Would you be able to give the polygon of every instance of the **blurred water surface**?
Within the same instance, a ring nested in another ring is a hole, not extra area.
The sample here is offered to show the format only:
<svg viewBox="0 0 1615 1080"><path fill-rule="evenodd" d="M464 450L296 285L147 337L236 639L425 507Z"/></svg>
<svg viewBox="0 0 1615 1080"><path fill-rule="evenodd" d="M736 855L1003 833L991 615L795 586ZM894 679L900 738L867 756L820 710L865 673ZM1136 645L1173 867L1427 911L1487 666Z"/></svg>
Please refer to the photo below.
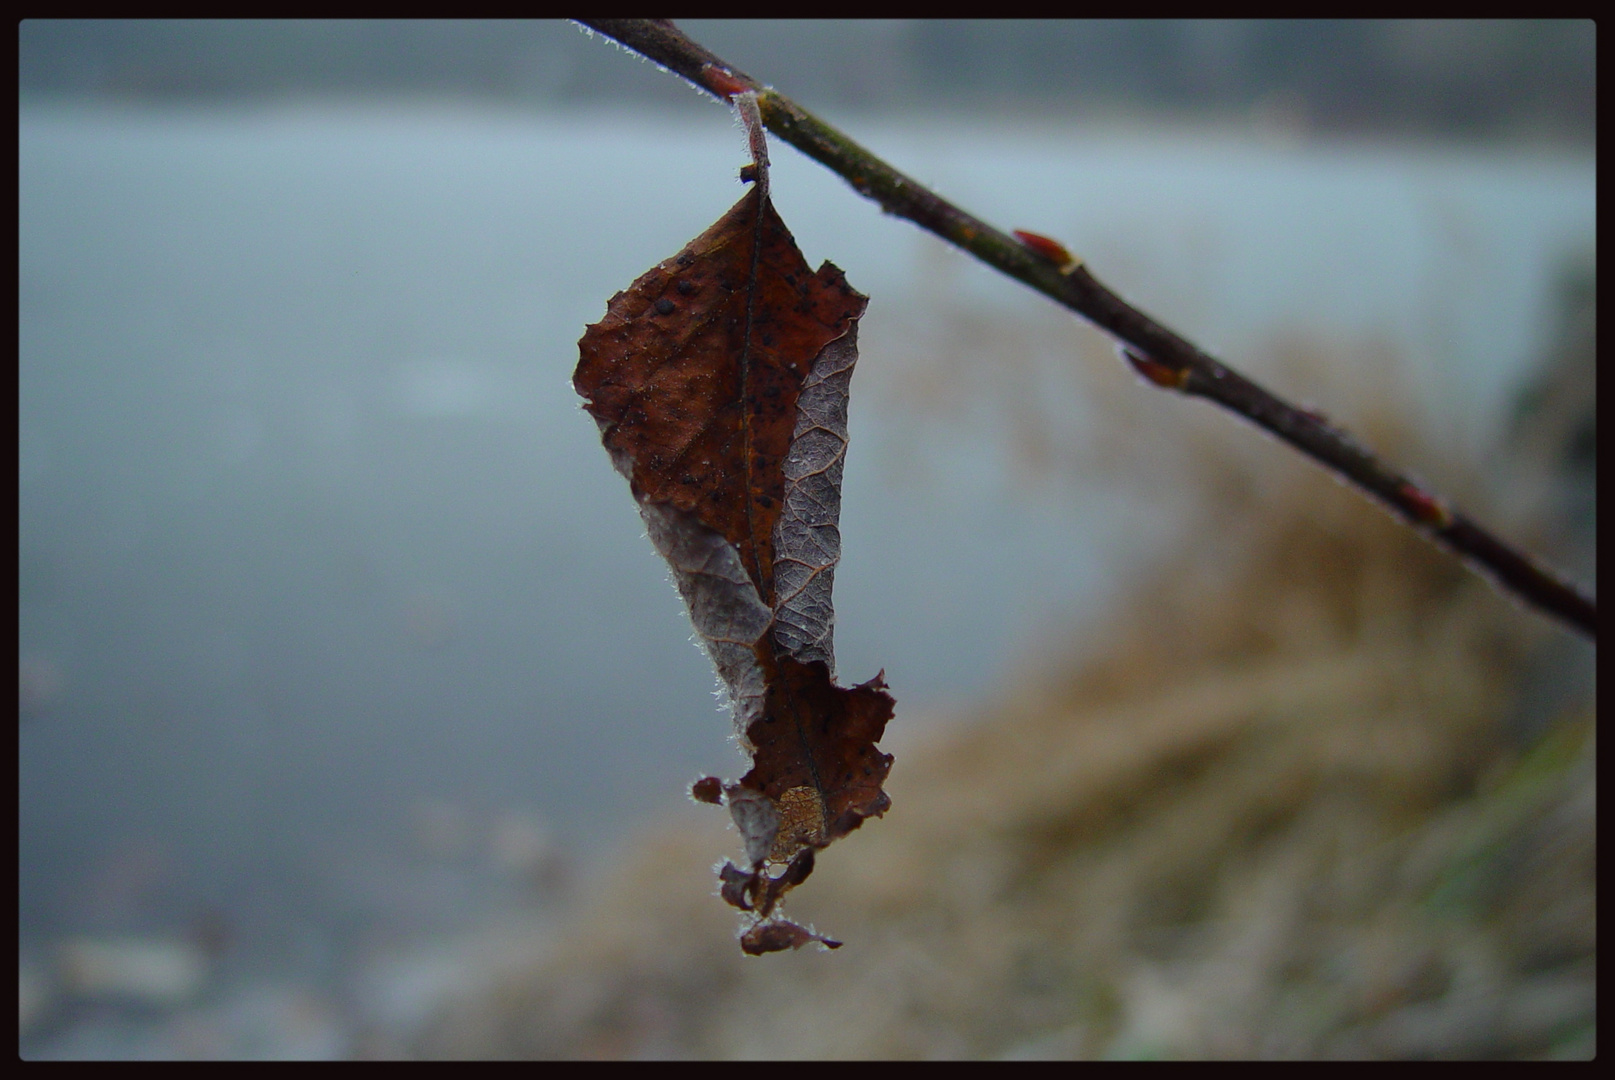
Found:
<svg viewBox="0 0 1615 1080"><path fill-rule="evenodd" d="M420 837L458 851L438 807L490 835L512 808L545 823L572 849L603 848L645 815L680 812L683 783L739 766L678 601L569 383L577 338L615 292L702 230L740 194L741 137L716 107L704 121L601 112L574 116L421 109L126 110L29 106L20 111L19 184L20 898L21 936L169 921L220 909L239 927L296 918L321 926L411 917L410 904L468 913L484 900L451 883L362 876L352 854ZM1385 339L1404 358L1428 421L1475 454L1488 444L1508 394L1542 345L1554 268L1590 243L1596 216L1592 157L1133 132L874 124L856 130L859 140L991 222L1059 236L1131 299L1255 375L1266 376L1255 347L1275 326ZM908 407L904 372L883 364L882 347L962 310L986 312L1006 325L1049 317L1044 302L877 210L790 148L776 146L775 199L810 263L832 258L871 299L853 400L836 631L843 682L885 671L904 712L986 694L1041 628L1097 605L1164 520L1147 493L1018 485L1003 429L928 420Z"/></svg>

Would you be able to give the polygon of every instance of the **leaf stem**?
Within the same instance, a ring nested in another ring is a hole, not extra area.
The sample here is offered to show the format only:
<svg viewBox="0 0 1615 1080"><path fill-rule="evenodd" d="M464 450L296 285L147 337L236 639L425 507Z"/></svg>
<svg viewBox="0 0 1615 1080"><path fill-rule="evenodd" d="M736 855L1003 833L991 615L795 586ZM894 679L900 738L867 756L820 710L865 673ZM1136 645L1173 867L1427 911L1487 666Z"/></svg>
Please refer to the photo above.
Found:
<svg viewBox="0 0 1615 1080"><path fill-rule="evenodd" d="M1376 456L1353 437L1314 414L1295 407L1230 368L1117 295L1080 263L1064 267L935 194L778 92L765 87L685 36L670 20L594 19L579 20L727 102L740 91L755 90L763 121L770 131L847 180L859 193L1069 308L1132 347L1123 354L1156 385L1213 401L1266 430L1374 498L1415 529L1453 553L1508 594L1596 641L1596 599L1524 552L1508 544Z"/></svg>

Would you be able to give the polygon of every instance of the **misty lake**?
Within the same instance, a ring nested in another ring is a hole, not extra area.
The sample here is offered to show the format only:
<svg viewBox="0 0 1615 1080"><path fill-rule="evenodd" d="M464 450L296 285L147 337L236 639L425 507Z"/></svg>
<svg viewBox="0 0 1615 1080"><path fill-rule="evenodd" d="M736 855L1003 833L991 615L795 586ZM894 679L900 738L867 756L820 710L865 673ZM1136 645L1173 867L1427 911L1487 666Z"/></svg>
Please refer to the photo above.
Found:
<svg viewBox="0 0 1615 1080"><path fill-rule="evenodd" d="M25 687L19 740L21 932L25 937L122 917L97 904L106 864L136 841L165 853L156 911L215 905L247 921L329 899L323 868L357 850L394 844L423 802L461 807L473 822L529 810L574 850L598 852L646 817L699 812L681 794L692 777L741 767L677 596L569 383L579 335L614 293L700 232L741 195L742 136L716 105L704 121L603 113L568 116L430 109L78 110L34 106L19 113L19 623ZM846 119L858 140L991 223L1058 236L1130 299L1235 365L1286 389L1260 347L1278 328L1388 343L1428 422L1479 456L1551 326L1553 279L1565 259L1591 250L1596 218L1592 155L1298 142L1246 136L911 125ZM884 671L899 704L892 735L1010 679L1048 628L1077 626L1171 530L1147 491L1025 481L1001 409L928 412L917 403L927 341L943 340L964 314L1006 333L981 340L981 370L1020 346L1089 335L1042 300L873 207L790 147L775 146L774 198L810 264L831 258L871 300L853 396L837 597L838 666L843 683Z"/></svg>

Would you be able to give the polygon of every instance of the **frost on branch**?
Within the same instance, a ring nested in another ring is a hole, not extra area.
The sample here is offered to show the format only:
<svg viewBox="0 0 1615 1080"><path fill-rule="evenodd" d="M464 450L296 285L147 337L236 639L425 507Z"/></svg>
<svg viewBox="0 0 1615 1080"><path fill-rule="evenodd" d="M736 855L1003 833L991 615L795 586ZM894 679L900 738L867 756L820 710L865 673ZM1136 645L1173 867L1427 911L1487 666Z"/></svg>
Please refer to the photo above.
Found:
<svg viewBox="0 0 1615 1080"><path fill-rule="evenodd" d="M574 381L617 469L628 479L651 540L668 562L699 637L730 696L737 733L753 767L737 782L699 781L696 797L726 803L743 841L747 866L724 865L719 895L752 918L741 945L751 955L833 941L778 917L779 900L813 870L813 854L890 806L881 786L893 760L876 747L894 707L880 676L848 689L834 684L832 581L841 548L838 524L851 374L857 359L857 322L868 303L830 262L811 271L760 182L705 233L612 298L604 318L585 330Z"/></svg>

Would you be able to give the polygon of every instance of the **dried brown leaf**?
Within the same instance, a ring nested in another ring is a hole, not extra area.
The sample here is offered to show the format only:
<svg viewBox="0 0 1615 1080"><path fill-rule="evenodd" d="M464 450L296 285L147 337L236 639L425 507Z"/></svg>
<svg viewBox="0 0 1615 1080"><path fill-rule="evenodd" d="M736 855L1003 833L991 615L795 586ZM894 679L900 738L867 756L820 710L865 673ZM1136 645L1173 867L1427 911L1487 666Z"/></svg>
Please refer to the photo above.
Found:
<svg viewBox="0 0 1615 1080"><path fill-rule="evenodd" d="M807 944L816 942L828 949L838 949L843 944L787 920L758 922L742 935L741 942L743 951L749 955L761 955L772 952L798 949Z"/></svg>
<svg viewBox="0 0 1615 1080"><path fill-rule="evenodd" d="M611 299L605 318L585 331L574 381L618 470L628 478L651 540L668 561L697 632L732 700L736 729L754 765L737 784L704 777L691 788L695 799L726 802L746 848L749 872L727 864L720 875L724 900L758 916L748 952L769 952L822 938L770 917L784 893L811 873L814 852L886 810L890 802L881 787L892 760L875 747L893 710L881 676L849 689L834 684L832 583L841 548L838 523L851 373L857 359L857 324L867 302L828 261L812 272L760 183L702 235Z"/></svg>

